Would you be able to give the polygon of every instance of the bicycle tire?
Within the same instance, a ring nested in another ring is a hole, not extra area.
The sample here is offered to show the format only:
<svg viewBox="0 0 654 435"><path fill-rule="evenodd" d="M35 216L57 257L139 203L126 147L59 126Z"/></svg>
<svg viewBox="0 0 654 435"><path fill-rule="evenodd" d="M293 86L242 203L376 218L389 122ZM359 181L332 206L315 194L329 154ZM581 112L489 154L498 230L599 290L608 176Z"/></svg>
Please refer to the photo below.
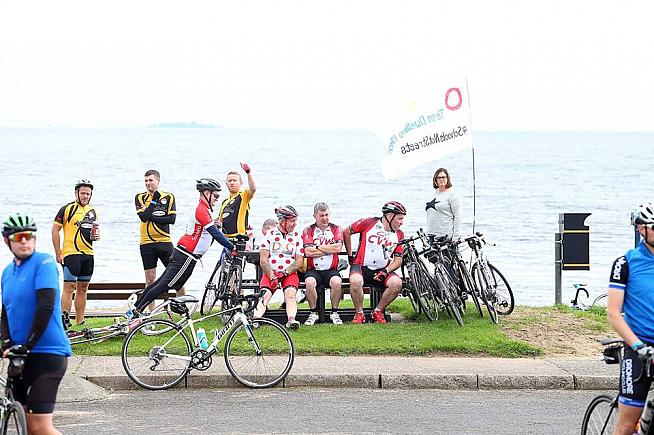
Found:
<svg viewBox="0 0 654 435"><path fill-rule="evenodd" d="M478 291L477 287L472 278L469 271L466 267L463 261L460 261L458 266L460 272L460 279L462 279L462 284L466 287L467 293L473 301L474 304L480 318L483 318L483 312L480 301L478 295Z"/></svg>
<svg viewBox="0 0 654 435"><path fill-rule="evenodd" d="M175 386L189 373L191 364L191 355L193 347L183 328L169 320L159 319L151 319L135 327L126 337L121 352L122 365L129 378L138 385L149 390L164 390ZM169 328L167 332L157 335L146 335L141 333L142 329L154 323L162 323L166 325L155 325L155 329Z"/></svg>
<svg viewBox="0 0 654 435"><path fill-rule="evenodd" d="M498 268L489 262L488 264L493 280L493 286L494 286L497 299L497 305L496 309L498 314L503 315L509 315L514 311L515 303L513 292L509 284L504 275L500 272Z"/></svg>
<svg viewBox="0 0 654 435"><path fill-rule="evenodd" d="M591 305L591 308L596 307L600 307L605 308L607 307L608 297L608 293L604 293L594 299Z"/></svg>
<svg viewBox="0 0 654 435"><path fill-rule="evenodd" d="M591 401L587 408L582 422L581 435L587 435L604 434L608 435L614 433L617 420L617 400L607 395L599 395Z"/></svg>
<svg viewBox="0 0 654 435"><path fill-rule="evenodd" d="M168 320L176 324L182 319L182 315L175 315L170 309L170 303L167 301L154 308L154 310L143 319L140 320L139 324L151 319L161 319ZM170 330L170 326L162 324L153 324L149 327L140 329L141 333L145 335L157 335L162 334ZM128 324L129 331L139 325L132 324L133 320ZM155 329L155 326L159 326L161 329ZM190 310L191 314L194 310ZM135 322L139 322L137 318ZM198 304L194 304L195 307Z"/></svg>
<svg viewBox="0 0 654 435"><path fill-rule="evenodd" d="M432 311L429 306L429 298L431 297L430 292L427 286L425 286L424 282L421 278L418 273L416 264L411 263L407 266L409 275L411 279L414 284L414 288L416 292L417 297L417 301L419 305L421 312L423 312L428 320L431 321L435 320Z"/></svg>
<svg viewBox="0 0 654 435"><path fill-rule="evenodd" d="M406 268L403 262L402 266L402 270L403 296L408 297L410 301L415 313L418 314L421 312L421 308L419 304L418 299L417 292L415 291L414 284L406 271Z"/></svg>
<svg viewBox="0 0 654 435"><path fill-rule="evenodd" d="M2 424L2 434L4 435L8 434L17 435L28 435L26 415L25 411L21 403L13 399L8 405Z"/></svg>
<svg viewBox="0 0 654 435"><path fill-rule="evenodd" d="M444 304L449 315L455 318L456 322L462 327L464 324L460 303L457 299L459 298L453 288L453 284L449 280L449 278L444 278L442 274L447 272L441 264L438 264L435 271L434 278L438 287L438 290Z"/></svg>
<svg viewBox="0 0 654 435"><path fill-rule="evenodd" d="M231 375L240 383L251 388L265 388L272 387L283 381L290 371L294 362L294 346L290 336L283 326L272 320L265 318L259 318L251 321L252 326L241 323L230 331L226 338L224 349L224 357L226 366ZM259 347L260 353L256 351L253 342ZM252 335L253 341L248 334L248 328Z"/></svg>
<svg viewBox="0 0 654 435"><path fill-rule="evenodd" d="M71 345L75 346L76 345L88 343L97 343L122 335L126 335L127 331L117 325L111 329L103 330L105 328L96 328L90 329L86 332L82 331L66 331Z"/></svg>
<svg viewBox="0 0 654 435"><path fill-rule="evenodd" d="M437 286L426 267L423 263L418 263L418 278L421 285L420 299L425 310L425 313L429 312L434 321L438 320L439 312L438 300L435 294L435 290Z"/></svg>
<svg viewBox="0 0 654 435"><path fill-rule="evenodd" d="M497 324L499 320L497 310L497 298L494 286L488 282L487 274L482 272L480 264L476 262L472 269L476 272L476 282L482 300L486 308L493 323Z"/></svg>

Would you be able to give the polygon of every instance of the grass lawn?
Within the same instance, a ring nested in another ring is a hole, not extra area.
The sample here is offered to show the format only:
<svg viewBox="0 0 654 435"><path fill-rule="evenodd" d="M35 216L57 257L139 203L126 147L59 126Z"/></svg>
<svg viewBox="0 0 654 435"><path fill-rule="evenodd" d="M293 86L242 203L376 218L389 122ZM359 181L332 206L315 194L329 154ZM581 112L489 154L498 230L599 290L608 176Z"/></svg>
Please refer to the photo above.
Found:
<svg viewBox="0 0 654 435"><path fill-rule="evenodd" d="M346 324L340 326L329 324L319 324L309 327L302 327L297 331L292 331L291 335L298 355L397 355L410 356L438 354L507 357L530 357L540 355L543 350L524 341L509 338L502 330L500 326L492 324L487 316L481 319L470 308L466 314L464 327L459 327L454 320L444 315L436 321L430 323L424 316L415 314L408 300L399 298L388 308L389 312L400 314L404 320L383 325L371 324L358 325ZM76 345L73 350L76 355L120 355L123 337L119 337L100 343ZM211 330L222 327L218 316L202 323L210 340L214 337ZM113 322L108 318L93 318L86 321L89 327L103 326ZM349 301L343 301L341 307L346 308Z"/></svg>

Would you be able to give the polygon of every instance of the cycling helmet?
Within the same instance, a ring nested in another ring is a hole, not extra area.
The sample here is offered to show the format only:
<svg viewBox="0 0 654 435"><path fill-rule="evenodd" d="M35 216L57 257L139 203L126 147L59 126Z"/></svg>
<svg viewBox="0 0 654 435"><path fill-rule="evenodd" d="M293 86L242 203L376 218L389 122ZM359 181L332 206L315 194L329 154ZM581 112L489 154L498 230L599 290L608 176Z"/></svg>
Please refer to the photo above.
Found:
<svg viewBox="0 0 654 435"><path fill-rule="evenodd" d="M293 207L289 205L284 205L275 209L275 213L278 219L280 220L284 220L297 217L299 215L298 214L294 207Z"/></svg>
<svg viewBox="0 0 654 435"><path fill-rule="evenodd" d="M24 214L18 213L13 213L3 222L2 233L3 237L7 237L11 235L19 232L28 231L36 232L37 228L35 223L33 219L29 216Z"/></svg>
<svg viewBox="0 0 654 435"><path fill-rule="evenodd" d="M75 190L79 189L81 187L86 186L91 188L92 191L94 187L93 185L89 179L79 179L75 185Z"/></svg>
<svg viewBox="0 0 654 435"><path fill-rule="evenodd" d="M654 203L647 202L638 206L635 212L634 219L634 224L654 224Z"/></svg>
<svg viewBox="0 0 654 435"><path fill-rule="evenodd" d="M204 191L220 191L222 190L221 186L219 182L211 178L202 178L196 181L196 189L201 192Z"/></svg>
<svg viewBox="0 0 654 435"><path fill-rule="evenodd" d="M382 208L382 212L383 214L387 213L402 214L406 215L407 213L405 206L400 203L401 202L394 201L390 201L386 203L385 203Z"/></svg>

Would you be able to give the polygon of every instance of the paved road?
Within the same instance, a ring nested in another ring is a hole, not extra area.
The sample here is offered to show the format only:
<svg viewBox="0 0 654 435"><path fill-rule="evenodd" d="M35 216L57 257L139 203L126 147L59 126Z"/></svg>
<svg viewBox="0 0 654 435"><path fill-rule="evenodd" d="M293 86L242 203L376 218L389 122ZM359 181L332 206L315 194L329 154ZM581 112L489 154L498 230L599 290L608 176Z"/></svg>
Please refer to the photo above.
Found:
<svg viewBox="0 0 654 435"><path fill-rule="evenodd" d="M590 399L601 392L594 391L537 391L533 390L491 391L398 390L362 389L286 388L256 391L228 389L217 390L123 391L110 394L106 399L92 402L59 404L55 414L55 424L65 434L120 434L241 433L370 433L519 434L578 434L584 411Z"/></svg>

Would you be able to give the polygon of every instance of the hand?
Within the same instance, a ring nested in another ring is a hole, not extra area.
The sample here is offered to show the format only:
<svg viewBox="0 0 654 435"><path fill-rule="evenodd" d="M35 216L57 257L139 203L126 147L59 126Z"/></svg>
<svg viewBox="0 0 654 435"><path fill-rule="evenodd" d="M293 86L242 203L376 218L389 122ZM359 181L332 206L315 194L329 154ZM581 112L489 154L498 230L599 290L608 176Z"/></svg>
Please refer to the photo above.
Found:
<svg viewBox="0 0 654 435"><path fill-rule="evenodd" d="M158 190L154 192L152 199L152 201L156 201L158 202L161 196L161 194Z"/></svg>
<svg viewBox="0 0 654 435"><path fill-rule="evenodd" d="M282 279L287 276L286 273L278 271L277 272L273 272L276 280L281 279Z"/></svg>
<svg viewBox="0 0 654 435"><path fill-rule="evenodd" d="M19 345L14 345L5 351L3 356L5 356L9 354L10 353L17 355L24 355L28 354L29 351L27 347L21 344L17 344Z"/></svg>
<svg viewBox="0 0 654 435"><path fill-rule="evenodd" d="M355 259L354 255L348 255L348 262L351 267L354 263L354 259Z"/></svg>
<svg viewBox="0 0 654 435"><path fill-rule="evenodd" d="M242 168L245 172L247 174L249 174L251 170L250 166L246 163L241 162L240 164Z"/></svg>
<svg viewBox="0 0 654 435"><path fill-rule="evenodd" d="M230 255L233 257L237 257L238 256L238 252L236 248L235 248L231 251Z"/></svg>
<svg viewBox="0 0 654 435"><path fill-rule="evenodd" d="M385 268L381 270L379 270L373 277L373 279L380 282L384 282L386 279L388 275L388 273Z"/></svg>
<svg viewBox="0 0 654 435"><path fill-rule="evenodd" d="M641 360L645 360L652 357L654 354L654 350L651 346L647 346L643 344L642 344L635 349L636 353L637 351L638 356Z"/></svg>
<svg viewBox="0 0 654 435"><path fill-rule="evenodd" d="M57 253L56 256L56 262L63 265L63 260L62 255L61 253Z"/></svg>

